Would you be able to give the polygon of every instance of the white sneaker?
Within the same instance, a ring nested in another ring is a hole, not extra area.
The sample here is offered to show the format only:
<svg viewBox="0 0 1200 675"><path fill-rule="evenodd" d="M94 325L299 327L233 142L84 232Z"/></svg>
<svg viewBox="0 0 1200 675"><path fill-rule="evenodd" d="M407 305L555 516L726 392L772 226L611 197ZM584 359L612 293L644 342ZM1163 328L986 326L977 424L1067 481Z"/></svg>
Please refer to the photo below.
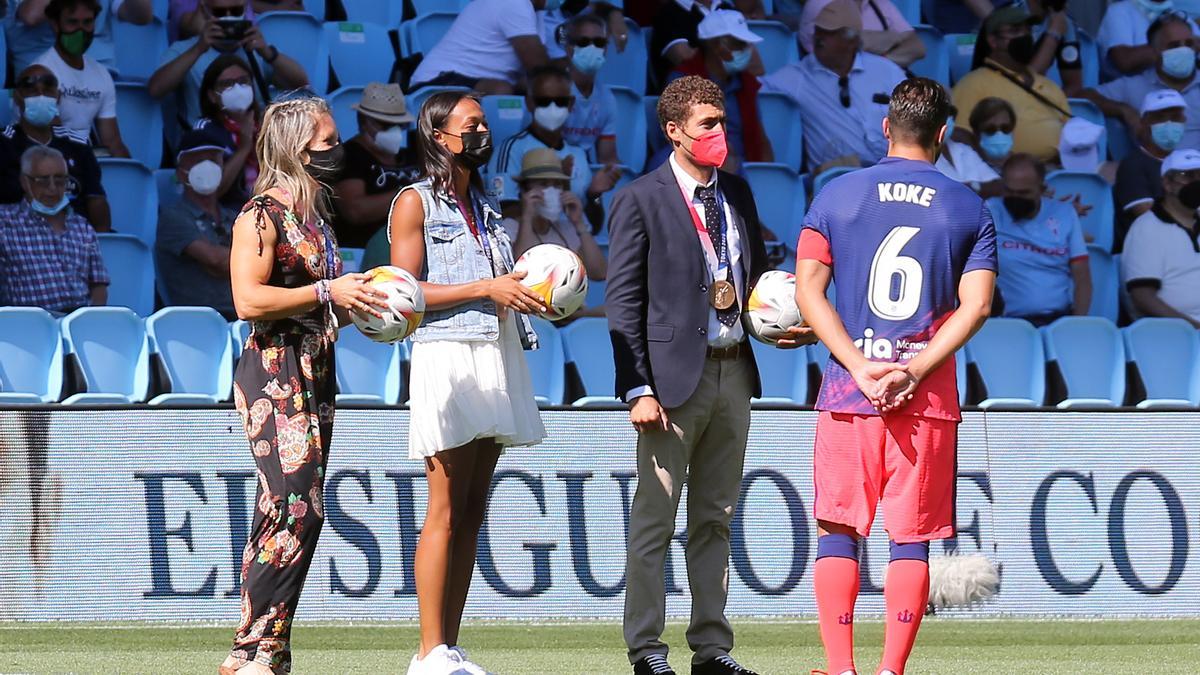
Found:
<svg viewBox="0 0 1200 675"><path fill-rule="evenodd" d="M432 649L422 660L415 655L410 662L408 675L467 675L457 652L452 651L444 644L440 644Z"/></svg>
<svg viewBox="0 0 1200 675"><path fill-rule="evenodd" d="M464 648L458 645L449 648L450 652L454 653L458 655L461 669L471 675L494 675L480 666L472 662L467 658L467 654Z"/></svg>

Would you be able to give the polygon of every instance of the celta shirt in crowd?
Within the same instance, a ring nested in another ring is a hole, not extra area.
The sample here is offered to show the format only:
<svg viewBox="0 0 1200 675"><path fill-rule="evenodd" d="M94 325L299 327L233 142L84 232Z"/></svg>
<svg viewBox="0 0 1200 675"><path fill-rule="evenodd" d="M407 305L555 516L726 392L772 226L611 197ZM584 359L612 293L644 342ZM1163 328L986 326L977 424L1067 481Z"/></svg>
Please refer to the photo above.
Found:
<svg viewBox="0 0 1200 675"><path fill-rule="evenodd" d="M798 247L799 257L830 264L836 290L836 309L855 345L869 360L902 363L918 355L957 306L959 282L964 273L976 270L997 271L995 228L983 200L968 187L950 179L926 162L888 157L871 167L846 174L825 185L805 217ZM912 401L896 414L960 421L955 368L952 357L920 383ZM844 366L834 358L829 359L816 406L818 410L865 415L878 415Z"/></svg>
<svg viewBox="0 0 1200 675"><path fill-rule="evenodd" d="M1005 316L1024 317L1070 312L1074 301L1074 283L1071 274L1071 264L1088 256L1080 222L1072 204L1042 197L1038 214L1032 219L1014 221L1000 198L988 199L987 204L995 222L998 244L998 255L1005 273L997 278L997 285L1004 302Z"/></svg>

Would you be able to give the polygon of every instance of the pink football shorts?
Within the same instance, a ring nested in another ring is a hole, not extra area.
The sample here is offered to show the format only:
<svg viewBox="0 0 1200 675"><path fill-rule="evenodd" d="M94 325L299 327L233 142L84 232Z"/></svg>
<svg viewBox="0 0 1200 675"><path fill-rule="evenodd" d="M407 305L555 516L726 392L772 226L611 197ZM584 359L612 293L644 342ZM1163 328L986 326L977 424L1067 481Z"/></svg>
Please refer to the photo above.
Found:
<svg viewBox="0 0 1200 675"><path fill-rule="evenodd" d="M907 543L944 539L954 536L957 421L897 415L879 416L821 411L817 424L814 457L815 515L817 519L853 527L863 538L869 535L879 501L883 499L885 528L894 542Z"/></svg>

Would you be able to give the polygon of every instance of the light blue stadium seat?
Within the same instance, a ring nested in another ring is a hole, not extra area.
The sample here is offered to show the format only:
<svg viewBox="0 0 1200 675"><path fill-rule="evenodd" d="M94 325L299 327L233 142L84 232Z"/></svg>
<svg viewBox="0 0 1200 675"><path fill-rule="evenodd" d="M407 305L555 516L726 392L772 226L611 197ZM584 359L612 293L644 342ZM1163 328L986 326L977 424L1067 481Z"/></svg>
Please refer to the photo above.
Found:
<svg viewBox="0 0 1200 675"><path fill-rule="evenodd" d="M824 370L831 356L830 352L823 342L818 342L807 347L805 351L808 363L809 379L819 386L823 378ZM815 403L815 398L808 402Z"/></svg>
<svg viewBox="0 0 1200 675"><path fill-rule="evenodd" d="M326 15L326 0L303 0L304 10L318 20L323 21Z"/></svg>
<svg viewBox="0 0 1200 675"><path fill-rule="evenodd" d="M507 139L521 131L529 125L531 116L526 106L524 97L513 95L489 95L482 97L483 108L488 125L492 135L492 144L494 148L500 148Z"/></svg>
<svg viewBox="0 0 1200 675"><path fill-rule="evenodd" d="M407 56L417 53L428 54L448 31L458 15L457 12L438 12L420 16L402 23L400 29L404 36L404 44L408 51L401 56Z"/></svg>
<svg viewBox="0 0 1200 675"><path fill-rule="evenodd" d="M1085 407L1113 407L1122 405L1125 392L1125 358L1123 342L1115 324L1105 318L1085 316L1066 316L1041 329L1047 361L1056 362L1066 388L1066 399L1056 405L1062 409Z"/></svg>
<svg viewBox="0 0 1200 675"><path fill-rule="evenodd" d="M1094 38L1084 31L1077 29L1076 33L1080 44L1080 55L1082 75L1082 85L1086 88L1094 88L1100 84L1101 56L1099 47Z"/></svg>
<svg viewBox="0 0 1200 675"><path fill-rule="evenodd" d="M151 248L156 240L158 200L156 180L152 172L136 159L99 158L102 174L101 179L110 206L113 230L118 233L136 237Z"/></svg>
<svg viewBox="0 0 1200 675"><path fill-rule="evenodd" d="M777 93L761 92L758 96L759 109L764 128L772 147L776 162L782 163L798 171L801 166L803 158L803 128L798 105L785 94Z"/></svg>
<svg viewBox="0 0 1200 675"><path fill-rule="evenodd" d="M908 22L914 25L921 23L921 4L920 0L894 0L894 3Z"/></svg>
<svg viewBox="0 0 1200 675"><path fill-rule="evenodd" d="M419 116L419 112L424 101L434 94L446 91L451 91L468 92L469 88L454 86L428 86L419 88L405 95L408 109L414 117Z"/></svg>
<svg viewBox="0 0 1200 675"><path fill-rule="evenodd" d="M750 342L755 358L762 386L762 397L751 401L770 403L785 403L802 405L807 402L809 380L808 375L808 348L782 349L751 339Z"/></svg>
<svg viewBox="0 0 1200 675"><path fill-rule="evenodd" d="M966 405L968 400L967 361L964 349L960 349L955 353L956 379L960 406Z"/></svg>
<svg viewBox="0 0 1200 675"><path fill-rule="evenodd" d="M451 8L460 10L466 7L471 0L410 0L414 9L416 16L439 12L444 12Z"/></svg>
<svg viewBox="0 0 1200 675"><path fill-rule="evenodd" d="M1115 323L1118 319L1120 298L1120 273L1117 259L1118 257L1095 245L1088 245L1089 268L1092 284L1092 299L1088 315L1103 317Z"/></svg>
<svg viewBox="0 0 1200 675"><path fill-rule="evenodd" d="M1120 119L1112 117L1105 117L1105 124L1107 131L1106 138L1109 158L1119 163L1136 145L1132 139L1128 130Z"/></svg>
<svg viewBox="0 0 1200 675"><path fill-rule="evenodd" d="M608 220L607 215L610 211L612 200L618 192L638 176L638 172L625 165L618 165L622 172L613 189L606 192L601 196L601 203L606 215L600 230L595 236L598 244L605 249L605 255L607 260L607 248L609 241ZM593 172L603 169L603 165L590 165Z"/></svg>
<svg viewBox="0 0 1200 675"><path fill-rule="evenodd" d="M645 112L646 127L648 146L648 152L652 155L660 149L666 146L668 141L659 124L657 113L658 96L646 96L642 98Z"/></svg>
<svg viewBox="0 0 1200 675"><path fill-rule="evenodd" d="M1085 238L1091 237L1089 243L1106 250L1112 250L1114 234L1114 212L1112 188L1106 181L1097 174L1065 171L1054 171L1047 175L1047 184L1054 189L1055 199L1078 194L1082 202L1093 207L1087 215L1080 218Z"/></svg>
<svg viewBox="0 0 1200 675"><path fill-rule="evenodd" d="M334 120L342 139L349 139L358 133L357 113L351 106L360 101L364 87L359 85L344 86L330 93L326 97L332 111Z"/></svg>
<svg viewBox="0 0 1200 675"><path fill-rule="evenodd" d="M628 40L624 51L618 52L614 43L610 41L606 53L606 61L597 75L597 81L607 85L625 87L643 96L646 92L648 59L647 44L645 34L649 33L648 29L644 31L635 22L627 18Z"/></svg>
<svg viewBox="0 0 1200 675"><path fill-rule="evenodd" d="M951 33L944 36L944 41L946 45L951 85L955 83L970 72L977 38L977 33ZM965 121L971 111L959 111Z"/></svg>
<svg viewBox="0 0 1200 675"><path fill-rule="evenodd" d="M1200 405L1200 339L1196 329L1183 319L1171 318L1143 318L1121 330L1127 360L1135 365L1145 390L1146 398L1137 404L1137 408L1176 407L1195 407Z"/></svg>
<svg viewBox="0 0 1200 675"><path fill-rule="evenodd" d="M137 238L129 235L101 233L97 235L100 252L111 281L108 290L108 305L129 308L141 316L149 316L154 310L155 272L153 255L147 245Z"/></svg>
<svg viewBox="0 0 1200 675"><path fill-rule="evenodd" d="M328 45L330 64L341 86L365 85L371 82L388 83L395 61L395 56L387 28L383 25L364 22L328 22L323 24L324 42Z"/></svg>
<svg viewBox="0 0 1200 675"><path fill-rule="evenodd" d="M914 74L932 79L948 87L950 82L950 60L949 49L945 39L941 32L932 26L922 25L915 25L914 29L924 45L926 53L922 59L910 65L910 69Z"/></svg>
<svg viewBox="0 0 1200 675"><path fill-rule="evenodd" d="M535 397L540 405L563 405L565 397L565 356L563 342L558 330L552 323L539 317L531 317L531 321L538 336L539 349L524 352L531 376Z"/></svg>
<svg viewBox="0 0 1200 675"><path fill-rule="evenodd" d="M132 158L152 169L158 168L162 164L164 119L160 103L150 96L144 84L127 82L116 82L115 87L118 125L123 141L130 152ZM114 225L118 222L114 213ZM113 201L110 194L110 206Z"/></svg>
<svg viewBox="0 0 1200 675"><path fill-rule="evenodd" d="M168 206L178 202L182 198L183 186L178 182L175 169L167 168L169 169L158 169L153 172L158 198L159 206L162 207Z"/></svg>
<svg viewBox="0 0 1200 675"><path fill-rule="evenodd" d="M229 323L229 329L233 344L233 357L235 361L240 358L245 342L251 331L251 327L250 323L244 320L239 319Z"/></svg>
<svg viewBox="0 0 1200 675"><path fill-rule="evenodd" d="M398 27L401 22L404 2L373 0L341 0L349 21L368 22L375 23L390 28ZM450 0L433 0L443 6Z"/></svg>
<svg viewBox="0 0 1200 675"><path fill-rule="evenodd" d="M828 169L813 177L813 196L815 197L819 195L822 188L832 180L844 174L854 171L857 167L837 166Z"/></svg>
<svg viewBox="0 0 1200 675"><path fill-rule="evenodd" d="M385 344L372 341L354 327L348 327L340 331L335 346L335 369L339 392L336 397L337 403L377 404L396 405L400 399L401 378L400 371L400 352L398 344Z"/></svg>
<svg viewBox="0 0 1200 675"><path fill-rule="evenodd" d="M1022 319L1006 318L990 318L965 347L965 361L975 365L985 389L985 396L978 406L984 409L1007 409L1041 407L1045 400L1045 359L1043 341L1036 328Z"/></svg>
<svg viewBox="0 0 1200 675"><path fill-rule="evenodd" d="M768 228L791 250L795 248L803 218L806 200L803 183L795 171L785 164L775 163L756 163L748 162L743 165L744 174L749 182L754 194L760 220Z"/></svg>
<svg viewBox="0 0 1200 675"><path fill-rule="evenodd" d="M593 307L601 305L605 303L606 284L606 280L589 280L588 289L584 307Z"/></svg>
<svg viewBox="0 0 1200 675"><path fill-rule="evenodd" d="M326 42L322 22L307 12L271 12L258 18L258 25L266 41L301 65L308 77L311 89L319 94L325 94L328 88L329 56L329 48Z"/></svg>
<svg viewBox="0 0 1200 675"><path fill-rule="evenodd" d="M148 404L213 404L230 399L233 370L233 341L226 321L214 309L206 307L169 307L158 311L146 320L146 331L150 341L151 353L158 354L166 370L171 391L152 398Z"/></svg>
<svg viewBox="0 0 1200 675"><path fill-rule="evenodd" d="M80 309L62 319L61 326L66 353L75 355L87 390L68 397L62 402L69 405L86 404L139 403L145 401L149 386L149 347L143 319L128 309L120 307L89 307Z"/></svg>
<svg viewBox="0 0 1200 675"><path fill-rule="evenodd" d="M6 127L15 121L13 113L11 96L12 92L10 89L0 89L0 127ZM1 29L0 33L4 33Z"/></svg>
<svg viewBox="0 0 1200 675"><path fill-rule="evenodd" d="M646 141L647 133L645 125L644 106L640 91L614 85L611 89L616 101L616 118L620 122L616 125L617 135L617 152L622 163L638 172L646 163L647 145Z"/></svg>
<svg viewBox="0 0 1200 675"><path fill-rule="evenodd" d="M1086 99L1073 98L1068 100L1070 110L1074 116L1082 118L1097 125L1107 128L1106 118L1097 106L1092 102ZM1106 158L1108 149L1108 133L1102 134L1098 145L1099 155L1101 159Z"/></svg>
<svg viewBox="0 0 1200 675"><path fill-rule="evenodd" d="M166 50L168 45L166 24L156 17L145 25L132 24L118 19L114 16L111 21L113 46L116 65L121 80L144 82L148 80L161 61L161 56Z"/></svg>
<svg viewBox="0 0 1200 675"><path fill-rule="evenodd" d="M763 39L756 47L761 59L766 73L770 74L790 63L799 61L799 50L796 33L780 22L769 20L753 20L747 22L749 29Z"/></svg>
<svg viewBox="0 0 1200 675"><path fill-rule="evenodd" d="M566 360L575 364L587 395L572 403L576 406L601 405L614 404L618 402L614 395L615 367L607 320L595 317L585 317L575 321L559 331L563 341Z"/></svg>
<svg viewBox="0 0 1200 675"><path fill-rule="evenodd" d="M45 310L32 307L0 307L0 404L49 403L57 401L61 397L63 380L63 353L59 322Z"/></svg>

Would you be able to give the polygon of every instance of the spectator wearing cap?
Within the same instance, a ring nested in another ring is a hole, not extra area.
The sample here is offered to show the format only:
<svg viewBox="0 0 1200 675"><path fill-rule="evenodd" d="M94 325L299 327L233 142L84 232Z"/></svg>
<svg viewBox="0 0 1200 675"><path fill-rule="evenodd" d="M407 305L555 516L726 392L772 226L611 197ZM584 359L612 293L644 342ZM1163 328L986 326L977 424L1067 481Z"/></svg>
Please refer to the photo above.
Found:
<svg viewBox="0 0 1200 675"><path fill-rule="evenodd" d="M670 81L688 75L696 75L717 82L725 95L726 133L729 155L723 170L738 173L743 162L774 162L773 152L764 130L758 106L758 93L762 86L757 77L745 71L755 54L755 47L762 39L750 30L743 15L734 10L714 10L699 23L697 33L701 48L695 56L679 65L669 76Z"/></svg>
<svg viewBox="0 0 1200 675"><path fill-rule="evenodd" d="M1015 152L1032 154L1044 162L1054 161L1063 124L1071 115L1067 98L1057 84L1029 68L1036 49L1030 27L1031 17L1023 7L1013 5L994 10L985 22L980 38L977 42L973 69L956 84L952 92L954 102L959 112L972 110L979 101L988 97L998 97L1009 101L1015 110L1016 120L1013 138ZM956 127L965 131L973 131L968 120L956 119Z"/></svg>
<svg viewBox="0 0 1200 675"><path fill-rule="evenodd" d="M952 179L967 185L982 197L987 198L999 195L1001 191L1000 175L985 161L971 144L952 140L952 134L954 114L953 110L947 122L948 128L934 167Z"/></svg>
<svg viewBox="0 0 1200 675"><path fill-rule="evenodd" d="M19 120L5 128L0 136L0 203L17 203L24 197L19 169L21 155L31 147L38 145L54 148L64 155L75 188L70 192L72 209L85 217L96 231L107 231L111 229L111 214L105 191L101 182L101 170L91 147L77 141L70 135L54 125L59 115L58 108L61 98L56 77L45 66L33 65L25 69L17 76L12 94L12 102L15 112L19 113Z"/></svg>
<svg viewBox="0 0 1200 675"><path fill-rule="evenodd" d="M4 28L14 74L21 72L53 46L57 40L46 12L51 0L9 0L7 4L10 10L4 20ZM98 0L94 3L98 8L92 30L91 43L87 51L88 56L114 73L117 69L113 39L114 22L119 21L139 25L148 25L153 19L153 0Z"/></svg>
<svg viewBox="0 0 1200 675"><path fill-rule="evenodd" d="M563 169L571 178L570 189L588 205L598 207L601 196L613 188L621 174L620 167L609 165L593 174L589 165L586 151L581 147L567 142L564 135L564 126L574 104L574 97L571 92L571 78L567 72L554 66L544 66L530 73L526 104L532 115L532 122L529 127L507 139L492 156L488 172L492 179L491 192L503 201L516 200L515 178L520 172L524 155L533 148L552 148L563 160Z"/></svg>
<svg viewBox="0 0 1200 675"><path fill-rule="evenodd" d="M96 0L52 0L45 6L45 14L56 37L53 46L38 57L35 63L45 66L57 78L62 94L59 107L61 124L77 141L90 144L92 129L96 128L99 144L113 157L129 157L129 152L122 140L116 117L116 93L112 77L107 68L86 54L93 41L96 21L101 9Z"/></svg>
<svg viewBox="0 0 1200 675"><path fill-rule="evenodd" d="M1130 311L1136 317L1182 317L1200 329L1200 242L1198 238L1196 212L1200 205L1200 151L1192 149L1174 150L1163 160L1160 172L1163 196L1154 202L1152 208L1135 219L1126 236L1121 260L1122 276L1131 304Z"/></svg>
<svg viewBox="0 0 1200 675"><path fill-rule="evenodd" d="M247 0L201 0L201 8L206 18L203 29L198 35L173 42L161 57L160 64L147 83L150 95L155 98L162 98L174 94L180 97L182 109L189 123L195 123L201 116L201 86L208 67L219 55L239 52L256 62L250 68L257 68L265 80L282 91L308 86L309 80L302 66L267 42L255 22L246 18ZM255 95L262 96L261 86L255 86Z"/></svg>
<svg viewBox="0 0 1200 675"><path fill-rule="evenodd" d="M1059 143L1059 162L1063 170L1074 172L1098 174L1111 184L1115 178L1115 165L1100 155L1100 144L1106 135L1106 128L1081 117L1074 117L1067 121L1063 128Z"/></svg>
<svg viewBox="0 0 1200 675"><path fill-rule="evenodd" d="M334 187L335 204L337 215L334 226L339 245L352 248L364 248L386 223L392 200L401 189L421 178L416 153L408 146L415 119L407 110L405 98L399 84L368 83L359 102L352 105L357 114L358 133L345 142L345 157L341 177ZM388 246L384 234L383 247Z"/></svg>
<svg viewBox="0 0 1200 675"><path fill-rule="evenodd" d="M157 273L164 288L166 305L176 305L212 307L229 320L237 319L232 298L229 271L229 261L232 227L239 210L222 204L218 192L222 179L226 148L203 130L193 130L184 134L177 158L176 179L183 187L182 199L160 208L155 250Z"/></svg>
<svg viewBox="0 0 1200 675"><path fill-rule="evenodd" d="M1148 44L1154 40L1147 35L1153 23L1168 14L1172 8L1172 0L1118 0L1108 5L1096 37L1105 72L1110 75L1132 75L1154 67L1159 60L1159 53ZM1179 14L1178 18L1194 33L1199 32L1195 23L1187 19L1185 15Z"/></svg>
<svg viewBox="0 0 1200 675"><path fill-rule="evenodd" d="M483 94L511 94L516 91L523 72L530 71L547 63L546 49L542 42L536 10L545 9L548 0L475 0L461 10L445 35L426 55L412 75L410 90L425 86L465 86Z"/></svg>
<svg viewBox="0 0 1200 675"><path fill-rule="evenodd" d="M1179 92L1191 110L1200 110L1200 85L1196 73L1197 56L1195 50L1200 43L1192 32L1192 23L1173 13L1163 15L1152 24L1149 30L1149 46L1156 54L1155 67L1107 82L1093 89L1084 90L1079 95L1094 102L1106 115L1123 120L1132 137L1139 138L1140 116L1138 110L1148 94L1165 88ZM1200 148L1200 115L1191 115L1186 123L1185 132L1179 148Z"/></svg>
<svg viewBox="0 0 1200 675"><path fill-rule="evenodd" d="M34 306L59 314L65 314L85 306L106 305L109 277L100 253L95 232L85 219L71 209L66 192L70 179L65 158L57 149L35 144L25 151L20 158L21 184L25 197L19 204L0 206L0 268L5 272L0 277L0 306Z"/></svg>
<svg viewBox="0 0 1200 675"><path fill-rule="evenodd" d="M657 82L665 83L668 75L676 66L696 56L700 49L700 40L697 32L699 24L710 12L721 9L738 10L736 4L730 0L664 0L653 22L649 48L652 71ZM763 75L764 69L760 57L755 53L745 70L756 76Z"/></svg>
<svg viewBox="0 0 1200 675"><path fill-rule="evenodd" d="M891 0L854 0L860 9L862 48L865 52L882 56L905 68L924 57L925 53L924 45L911 25ZM804 6L798 35L801 45L807 53L812 51L816 17L831 0L808 0Z"/></svg>
<svg viewBox="0 0 1200 675"><path fill-rule="evenodd" d="M213 60L205 72L200 89L200 108L202 116L194 125L195 129L206 131L214 141L223 145L226 151L222 180L217 192L218 197L229 206L240 207L249 198L258 175L258 165L255 148L261 110L253 92L253 80L247 63L237 54L223 54Z"/></svg>
<svg viewBox="0 0 1200 675"><path fill-rule="evenodd" d="M1144 97L1140 110L1142 122L1138 139L1138 148L1129 152L1122 160L1118 168L1114 189L1114 199L1119 210L1117 226L1119 235L1123 235L1135 219L1147 211L1164 196L1161 172L1163 159L1178 147L1184 135L1187 118L1187 104L1182 95L1173 89L1164 89L1151 92Z"/></svg>
<svg viewBox="0 0 1200 675"><path fill-rule="evenodd" d="M607 264L604 253L594 238L584 213L581 200L569 190L569 177L562 171L562 161L552 149L533 149L523 156L521 172L517 178L520 195L520 207L502 221L508 235L513 244L513 254L518 257L532 247L543 244L553 244L565 247L576 253L583 262L589 279L593 281L603 281L607 274ZM583 309L577 316L604 316L604 309L602 305Z"/></svg>
<svg viewBox="0 0 1200 675"><path fill-rule="evenodd" d="M805 157L809 171L815 175L827 168L840 164L855 166L873 164L886 154L888 143L882 132L882 121L886 116L891 93L895 86L905 79L905 71L888 59L862 51L860 8L854 0L832 0L821 9L814 21L813 52L797 63L792 63L761 79L765 91L783 93L798 104L805 131Z"/></svg>
<svg viewBox="0 0 1200 675"><path fill-rule="evenodd" d="M1087 250L1078 216L1072 206L1045 196L1045 165L1032 155L1016 153L1005 162L1002 173L1003 197L989 199L986 203L995 221L1000 270L996 286L1003 300L1004 316L1022 318L1038 326L1045 325L1065 315L1086 315L1090 309L1092 289Z"/></svg>
<svg viewBox="0 0 1200 675"><path fill-rule="evenodd" d="M610 86L597 82L597 75L604 63L609 38L605 21L595 14L583 13L566 22L564 37L564 47L572 82L571 90L575 100L564 127L564 137L567 143L584 148L591 162L607 164L620 164L616 141L617 103Z"/></svg>

